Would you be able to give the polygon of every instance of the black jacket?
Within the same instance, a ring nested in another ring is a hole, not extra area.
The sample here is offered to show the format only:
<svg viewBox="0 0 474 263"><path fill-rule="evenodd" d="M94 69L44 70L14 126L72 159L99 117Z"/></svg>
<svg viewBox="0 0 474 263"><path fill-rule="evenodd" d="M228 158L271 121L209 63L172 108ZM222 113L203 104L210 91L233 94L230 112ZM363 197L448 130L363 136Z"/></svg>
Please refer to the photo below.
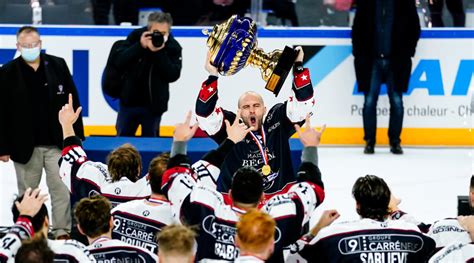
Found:
<svg viewBox="0 0 474 263"><path fill-rule="evenodd" d="M114 59L115 66L124 74L124 78L122 89L120 95L120 104L126 106L130 105L128 99L135 92L136 83L144 83L140 76L146 76L146 81L148 84L148 92L150 105L147 107L156 115L160 115L167 111L167 106L169 98L169 83L176 81L180 76L182 66L181 55L182 48L176 40L170 35L163 49L157 52L152 52L142 47L140 43L141 34L148 29L144 27L132 31L127 38L128 44L119 51ZM147 74L142 74L144 70Z"/></svg>
<svg viewBox="0 0 474 263"><path fill-rule="evenodd" d="M9 155L13 161L21 163L27 163L31 157L35 145L34 134L37 127L33 127L33 120L35 117L35 110L32 105L32 101L36 99L25 83L20 66L22 58L19 57L0 67L0 155ZM43 125L50 125L53 139L55 145L62 149L63 138L61 125L58 120L58 112L68 101L68 94L72 93L74 101L74 108L80 107L78 95L75 85L64 59L50 55L45 54L41 54L41 62L43 64L48 85L51 105L50 110L50 122ZM74 125L75 134L84 139L83 125L81 116Z"/></svg>
<svg viewBox="0 0 474 263"><path fill-rule="evenodd" d="M415 1L411 0L394 0L394 19L392 33L391 67L394 74L395 84L395 88L404 92L408 90L408 84L411 72L411 57L414 56L418 39L420 34L420 26ZM354 63L359 91L367 91L370 86L371 72L374 59L373 51L375 28L375 2L378 0L358 0L356 12L352 29L352 36L353 54L355 58Z"/></svg>

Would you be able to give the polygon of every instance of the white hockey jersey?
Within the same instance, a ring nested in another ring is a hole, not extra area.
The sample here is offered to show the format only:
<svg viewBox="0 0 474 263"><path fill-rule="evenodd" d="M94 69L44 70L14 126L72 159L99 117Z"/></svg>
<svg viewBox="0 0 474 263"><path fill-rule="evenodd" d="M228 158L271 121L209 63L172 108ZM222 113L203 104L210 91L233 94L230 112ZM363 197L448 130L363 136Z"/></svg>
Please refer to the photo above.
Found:
<svg viewBox="0 0 474 263"><path fill-rule="evenodd" d="M71 202L73 205L82 198L91 196L97 194L101 194L106 197L111 201L113 207L121 203L136 199L146 198L152 193L146 177L142 178L136 182L131 182L128 178L124 177L120 180L116 182L112 182L106 165L102 163L90 161L82 147L82 143L79 138L72 136L64 140L64 147L62 151L62 157L60 160L60 175L62 180L68 188L71 193Z"/></svg>
<svg viewBox="0 0 474 263"><path fill-rule="evenodd" d="M94 257L98 263L126 262L141 263L157 262L157 255L152 253L149 251L140 247L130 245L122 241L118 240L111 239L104 237L100 237L94 241L88 247L89 251Z"/></svg>
<svg viewBox="0 0 474 263"><path fill-rule="evenodd" d="M8 234L3 237L0 241L1 246L0 251L0 262L6 262L11 263L15 262L14 258L19 248L21 247L22 241L28 239L33 236L33 229L31 223L28 218L23 217L19 217L15 225L10 230ZM96 262L95 258L89 252L85 245L75 240L49 240L47 241L49 248L55 253L54 262L74 263L89 262Z"/></svg>
<svg viewBox="0 0 474 263"><path fill-rule="evenodd" d="M454 241L457 241L461 243L466 244L472 242L469 233L461 226L456 218L450 218L437 221L431 226L427 234L435 240L436 246L437 248L441 248L446 246L450 244Z"/></svg>
<svg viewBox="0 0 474 263"><path fill-rule="evenodd" d="M112 209L112 213L114 225L112 232L112 238L120 240L132 245L144 248L156 255L158 251L158 245L156 241L156 237L163 227L177 222L173 216L170 201L158 199L150 198L149 199L135 200L123 203Z"/></svg>
<svg viewBox="0 0 474 263"><path fill-rule="evenodd" d="M474 243L467 243L455 242L447 246L446 246L435 254L429 261L429 263L474 263Z"/></svg>
<svg viewBox="0 0 474 263"><path fill-rule="evenodd" d="M103 196L107 197L112 203L112 207L115 207L120 204L133 200L146 198L151 195L151 188L148 181L147 177L143 177L135 182L130 181L127 177L122 177L119 181L113 182L106 184L101 188L101 192Z"/></svg>

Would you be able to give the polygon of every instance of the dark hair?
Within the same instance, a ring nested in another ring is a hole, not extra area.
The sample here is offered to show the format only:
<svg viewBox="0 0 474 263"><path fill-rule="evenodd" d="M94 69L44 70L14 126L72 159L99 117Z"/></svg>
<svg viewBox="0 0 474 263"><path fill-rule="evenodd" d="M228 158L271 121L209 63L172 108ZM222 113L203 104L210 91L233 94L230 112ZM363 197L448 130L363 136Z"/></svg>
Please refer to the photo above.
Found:
<svg viewBox="0 0 474 263"><path fill-rule="evenodd" d="M50 263L54 262L54 257L55 255L53 251L49 248L47 243L47 239L43 238L36 238L24 241L18 250L15 256L15 263Z"/></svg>
<svg viewBox="0 0 474 263"><path fill-rule="evenodd" d="M166 171L168 162L169 162L170 157L170 153L168 152L164 152L158 156L153 159L152 160L149 165L149 169L148 172L150 185L152 192L158 194L163 194L163 191L161 190L162 178L164 171Z"/></svg>
<svg viewBox="0 0 474 263"><path fill-rule="evenodd" d="M135 147L127 143L115 149L107 155L107 164L109 172L113 182L119 181L123 177L127 177L130 181L135 182L138 178L140 174L142 168L142 164L141 157L139 153Z"/></svg>
<svg viewBox="0 0 474 263"><path fill-rule="evenodd" d="M148 17L148 24L153 23L166 23L172 26L173 22L172 16L168 13L160 12L152 12Z"/></svg>
<svg viewBox="0 0 474 263"><path fill-rule="evenodd" d="M257 204L259 201L263 192L263 179L259 172L255 168L246 166L240 168L235 172L232 180L231 193L233 201L245 204Z"/></svg>
<svg viewBox="0 0 474 263"><path fill-rule="evenodd" d="M49 218L48 213L48 211L44 203L43 203L40 209L32 219L31 222L35 233L39 232L42 228L45 220L45 218ZM19 211L14 202L11 209L13 216L13 222L16 222L18 218L20 215ZM23 200L24 194L18 197L17 197L15 201L21 202Z"/></svg>
<svg viewBox="0 0 474 263"><path fill-rule="evenodd" d="M111 208L111 204L108 199L100 195L96 195L89 198L83 198L76 206L74 210L74 215L80 227L86 236L93 238L101 235L108 232L110 229L110 220L111 216L110 212Z"/></svg>
<svg viewBox="0 0 474 263"><path fill-rule="evenodd" d="M389 213L388 207L390 200L391 196L391 192L388 186L384 180L374 175L367 175L357 179L352 189L352 193L357 203L358 207L357 211L359 215L363 218L369 218L380 221L383 221Z"/></svg>
<svg viewBox="0 0 474 263"><path fill-rule="evenodd" d="M37 28L32 26L24 26L20 28L19 28L16 34L17 39L21 33L29 33L34 32L38 34L39 36L39 32Z"/></svg>

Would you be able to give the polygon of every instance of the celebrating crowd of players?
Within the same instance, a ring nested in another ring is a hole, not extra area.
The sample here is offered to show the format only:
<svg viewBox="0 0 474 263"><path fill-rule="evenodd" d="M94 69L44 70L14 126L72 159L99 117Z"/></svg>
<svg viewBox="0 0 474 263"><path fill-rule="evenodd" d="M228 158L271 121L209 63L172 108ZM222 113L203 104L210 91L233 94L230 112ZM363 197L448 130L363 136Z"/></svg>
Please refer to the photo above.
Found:
<svg viewBox="0 0 474 263"><path fill-rule="evenodd" d="M89 160L73 127L80 115L81 107L74 111L72 94L59 112L59 121L63 130L64 145L60 162L60 177L70 192L74 218L72 240L48 240L49 217L44 202L48 198L37 189L28 189L12 206L15 224L0 242L0 262L143 262L322 262L474 262L474 217L470 216L440 220L430 225L417 221L414 217L399 210L398 201L382 178L372 175L360 177L354 184L352 192L360 219L348 222L333 222L340 217L336 210L325 211L315 226L309 227L310 216L324 200L324 179L319 168L317 149L325 128L318 130L311 128L310 117L313 113L315 103L309 70L302 66L303 52L298 48L300 52L294 64L292 94L285 102L274 105L268 112L261 96L254 92L246 92L238 99L238 110L235 114L218 106L217 70L209 64L205 64L210 76L202 85L196 104L197 124L191 125L191 112L187 115L185 121L176 125L171 152L162 154L151 161L146 177L140 178L142 168L140 156L136 149L128 143L110 152L106 164ZM220 145L193 164L187 156L186 144L193 137L198 126ZM293 173L288 139L296 131L304 147L297 173ZM474 195L474 183L471 177L471 194Z"/></svg>

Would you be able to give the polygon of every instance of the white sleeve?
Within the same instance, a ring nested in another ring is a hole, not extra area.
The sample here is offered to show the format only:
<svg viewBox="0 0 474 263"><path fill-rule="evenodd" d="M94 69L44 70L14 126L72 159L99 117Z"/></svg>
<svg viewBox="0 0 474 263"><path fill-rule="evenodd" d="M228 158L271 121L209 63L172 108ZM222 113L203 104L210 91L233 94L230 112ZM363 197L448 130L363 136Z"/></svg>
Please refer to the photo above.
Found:
<svg viewBox="0 0 474 263"><path fill-rule="evenodd" d="M86 154L81 146L76 145L64 148L63 150L62 157L60 164L60 177L71 193L75 181L85 181L99 189L111 179L106 165L102 163L89 161Z"/></svg>
<svg viewBox="0 0 474 263"><path fill-rule="evenodd" d="M303 225L309 222L310 216L316 208L318 206L322 203L324 194L324 189L317 185L311 183L305 182L301 182L293 185L288 191L288 195L293 199L297 197L302 205L303 211L297 211L297 213L303 213Z"/></svg>
<svg viewBox="0 0 474 263"><path fill-rule="evenodd" d="M314 92L311 80L309 69L305 68L301 69L293 72L293 79L291 95L287 102L287 116L290 121L294 123L299 122L304 120L307 114L313 115L315 110L315 105Z"/></svg>
<svg viewBox="0 0 474 263"><path fill-rule="evenodd" d="M19 217L16 223L2 239L0 239L0 263L10 262L14 262L14 258L17 252L22 244L22 240L30 239L34 232L32 224L30 220L22 217Z"/></svg>
<svg viewBox="0 0 474 263"><path fill-rule="evenodd" d="M287 100L286 114L289 120L294 123L299 122L305 120L307 114L311 114L309 115L312 116L315 114L315 106L313 97L310 99L302 101L300 101L296 98L294 90L291 91L292 95L289 100Z"/></svg>
<svg viewBox="0 0 474 263"><path fill-rule="evenodd" d="M222 109L217 105L216 106L215 110L213 110L211 114L205 117L202 117L196 114L199 127L201 129L211 136L216 134L216 133L220 131L223 126L224 116Z"/></svg>
<svg viewBox="0 0 474 263"><path fill-rule="evenodd" d="M165 171L162 178L162 188L163 192L168 199L172 205L172 212L174 217L178 222L180 219L180 213L181 207L185 199L189 196L196 184L196 179L190 169L182 167L174 167Z"/></svg>
<svg viewBox="0 0 474 263"><path fill-rule="evenodd" d="M14 234L9 233L3 237L0 241L0 262L4 263L7 262L14 262L14 258L19 248L21 247L22 241L18 236Z"/></svg>
<svg viewBox="0 0 474 263"><path fill-rule="evenodd" d="M217 181L220 173L220 169L217 167L208 162L203 160L200 160L195 163L192 166L193 171L196 173L197 178L197 184L202 185L200 186L205 186L212 189L216 189L217 185Z"/></svg>

